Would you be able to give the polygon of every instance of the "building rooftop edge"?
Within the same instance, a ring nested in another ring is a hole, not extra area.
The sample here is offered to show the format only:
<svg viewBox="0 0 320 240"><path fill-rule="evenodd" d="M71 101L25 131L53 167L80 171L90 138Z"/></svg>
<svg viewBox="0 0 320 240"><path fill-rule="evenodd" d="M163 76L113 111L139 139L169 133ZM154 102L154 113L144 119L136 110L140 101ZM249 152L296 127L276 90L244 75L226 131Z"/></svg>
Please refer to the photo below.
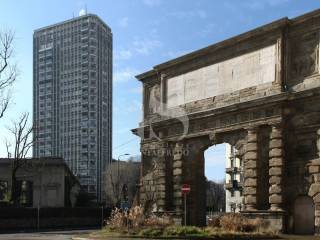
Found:
<svg viewBox="0 0 320 240"><path fill-rule="evenodd" d="M35 29L34 31L34 35L35 34L44 30L48 30L49 29L66 23L70 23L74 21L76 21L82 18L88 17L92 17L96 18L105 26L109 29L112 34L112 31L110 27L110 26L107 25L98 15L90 13L88 13L82 16L74 17L70 19L62 21L57 23L51 24L47 26Z"/></svg>

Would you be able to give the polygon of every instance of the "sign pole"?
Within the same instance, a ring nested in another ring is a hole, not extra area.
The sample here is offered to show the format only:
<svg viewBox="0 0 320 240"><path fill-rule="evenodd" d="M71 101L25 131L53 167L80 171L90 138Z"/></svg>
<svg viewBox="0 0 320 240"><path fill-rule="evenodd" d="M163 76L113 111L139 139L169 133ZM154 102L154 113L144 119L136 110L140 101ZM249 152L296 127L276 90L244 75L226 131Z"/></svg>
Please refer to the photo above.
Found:
<svg viewBox="0 0 320 240"><path fill-rule="evenodd" d="M187 205L186 203L187 199L187 195L190 191L190 185L188 184L183 184L181 190L184 197L184 226L186 226L187 220Z"/></svg>
<svg viewBox="0 0 320 240"><path fill-rule="evenodd" d="M186 226L187 213L186 204L186 200L187 196L186 198L187 194L185 192L184 197L184 226Z"/></svg>

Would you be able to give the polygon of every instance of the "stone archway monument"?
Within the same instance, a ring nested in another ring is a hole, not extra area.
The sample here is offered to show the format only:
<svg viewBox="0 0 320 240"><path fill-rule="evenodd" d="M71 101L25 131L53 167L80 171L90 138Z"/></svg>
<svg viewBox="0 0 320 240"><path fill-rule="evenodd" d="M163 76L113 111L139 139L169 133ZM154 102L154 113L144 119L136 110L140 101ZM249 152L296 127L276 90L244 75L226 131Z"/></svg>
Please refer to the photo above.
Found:
<svg viewBox="0 0 320 240"><path fill-rule="evenodd" d="M292 19L284 18L240 35L156 66L152 70L137 76L143 85L143 120L133 133L141 137L142 169L140 196L141 204L158 212L171 212L179 223L184 219L181 186L185 183L190 185L191 191L187 199L188 215L187 224L205 225L205 198L204 151L210 146L222 143L229 143L236 147L239 156L244 162L244 213L253 218L258 216L267 220L279 231L293 231L295 199L302 195L311 196L315 205L315 232L320 231L320 130L320 81L319 68L320 10Z"/></svg>

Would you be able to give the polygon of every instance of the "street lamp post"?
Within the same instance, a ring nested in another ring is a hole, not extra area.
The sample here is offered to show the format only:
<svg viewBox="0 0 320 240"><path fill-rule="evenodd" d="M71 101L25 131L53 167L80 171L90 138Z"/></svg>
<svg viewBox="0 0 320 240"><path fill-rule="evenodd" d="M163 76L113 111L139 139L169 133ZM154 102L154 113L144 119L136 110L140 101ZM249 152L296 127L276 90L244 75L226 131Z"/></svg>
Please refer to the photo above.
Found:
<svg viewBox="0 0 320 240"><path fill-rule="evenodd" d="M122 154L118 156L117 163L117 185L118 183L117 190L117 197L118 199L116 200L120 201L120 168L119 170L120 166L119 168L120 164L120 157L124 156L128 156L131 154L126 153L124 154ZM120 205L120 202L119 203Z"/></svg>

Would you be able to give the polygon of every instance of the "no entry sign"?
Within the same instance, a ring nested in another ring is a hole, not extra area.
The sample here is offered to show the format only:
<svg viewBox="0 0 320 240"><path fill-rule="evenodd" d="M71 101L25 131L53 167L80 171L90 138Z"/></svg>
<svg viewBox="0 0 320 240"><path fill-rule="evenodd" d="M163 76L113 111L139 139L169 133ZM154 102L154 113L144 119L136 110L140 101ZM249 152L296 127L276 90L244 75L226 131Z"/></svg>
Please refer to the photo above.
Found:
<svg viewBox="0 0 320 240"><path fill-rule="evenodd" d="M183 184L181 190L183 194L188 194L190 191L190 185L188 184Z"/></svg>
<svg viewBox="0 0 320 240"><path fill-rule="evenodd" d="M187 211L187 195L190 191L190 185L188 184L183 184L181 190L184 197L184 224L186 227Z"/></svg>

